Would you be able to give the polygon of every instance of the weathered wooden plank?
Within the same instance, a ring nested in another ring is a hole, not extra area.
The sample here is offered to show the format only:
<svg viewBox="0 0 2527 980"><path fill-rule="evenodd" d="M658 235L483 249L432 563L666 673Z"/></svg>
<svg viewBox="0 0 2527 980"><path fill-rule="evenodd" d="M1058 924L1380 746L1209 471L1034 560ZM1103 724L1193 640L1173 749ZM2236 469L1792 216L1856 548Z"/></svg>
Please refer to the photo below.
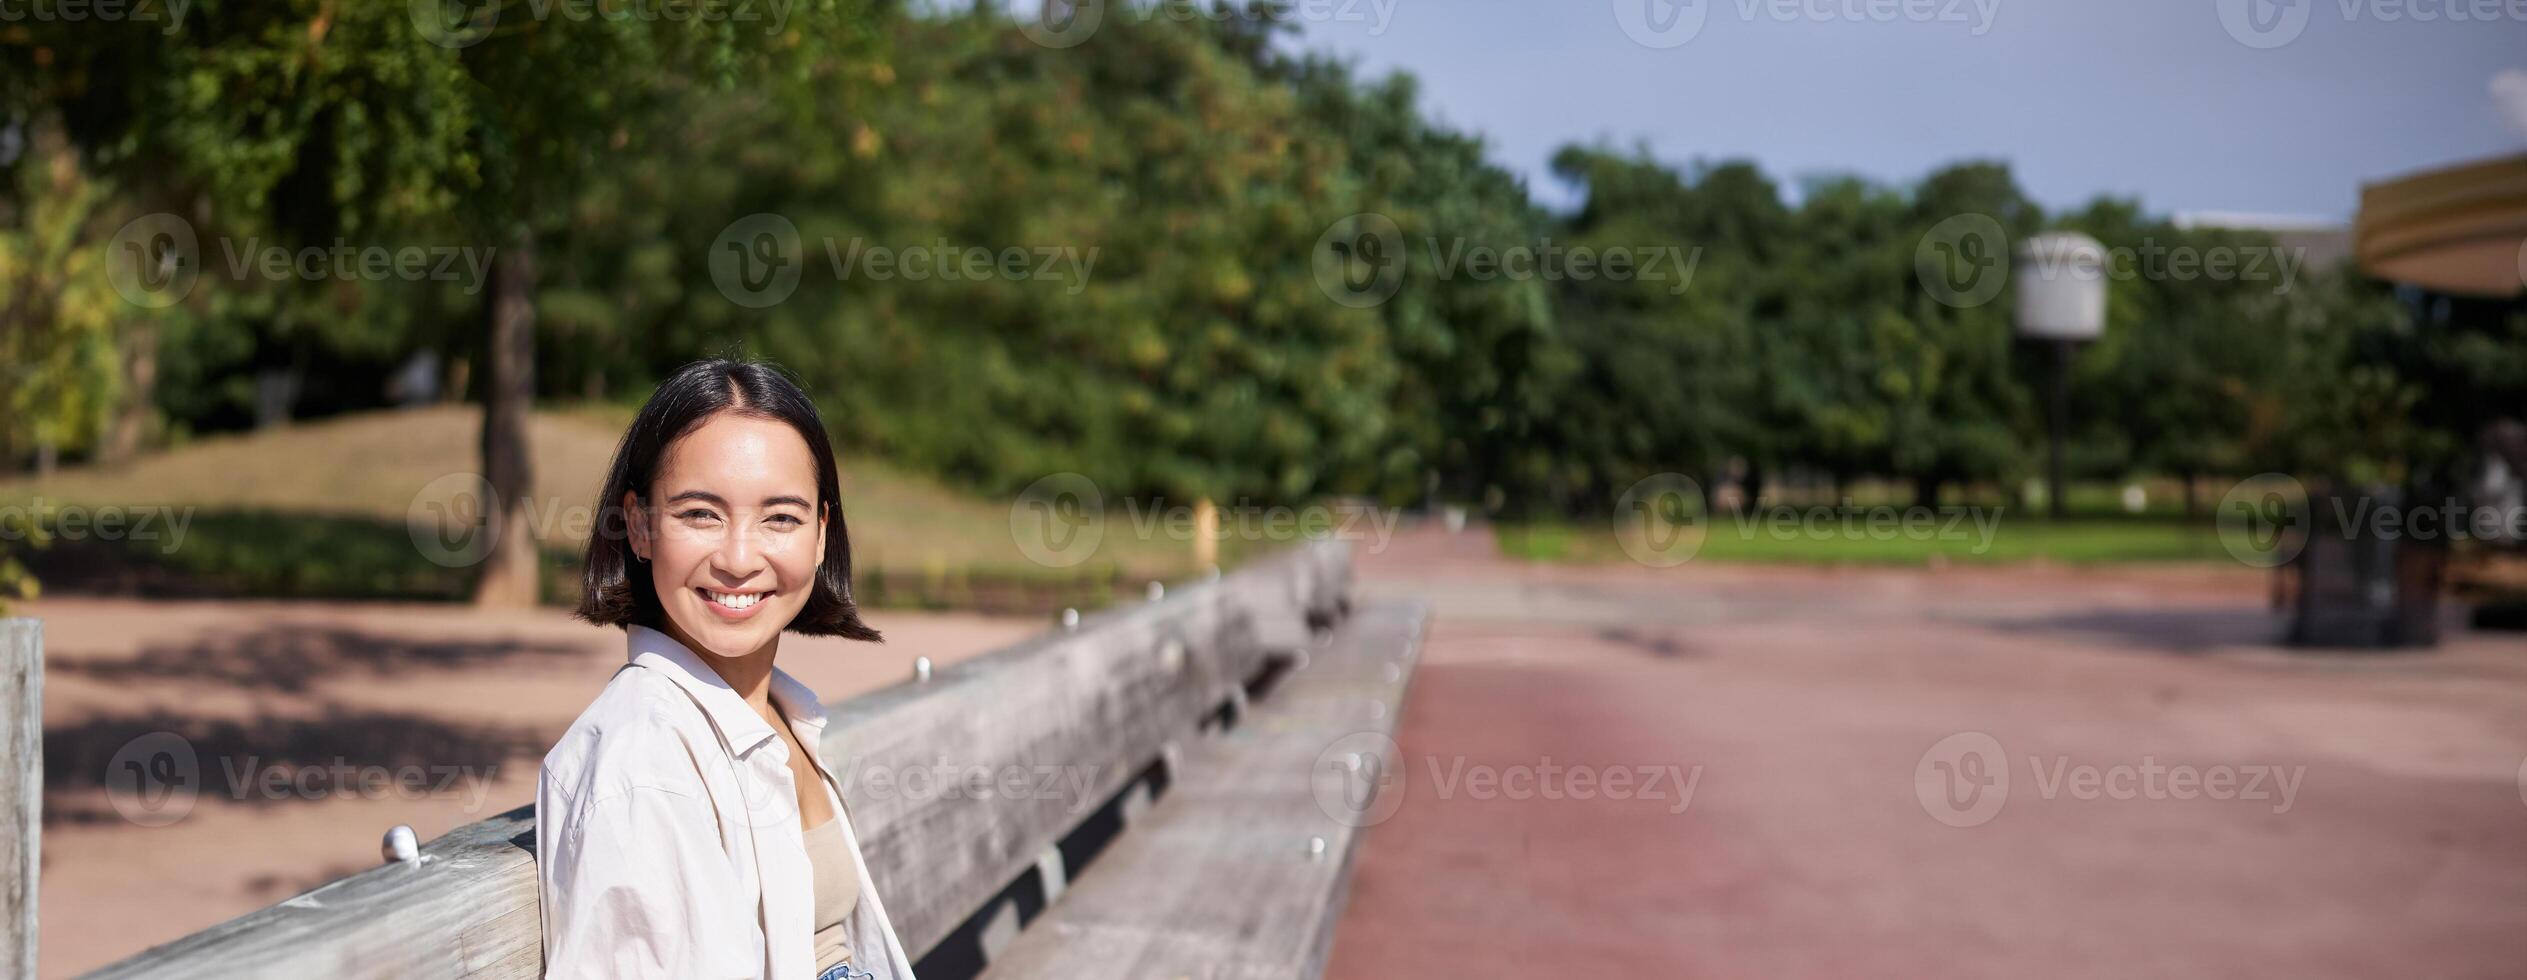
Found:
<svg viewBox="0 0 2527 980"><path fill-rule="evenodd" d="M18 618L0 620L0 975L34 977L37 960L41 828L42 752L41 698L43 670L40 621Z"/></svg>
<svg viewBox="0 0 2527 980"><path fill-rule="evenodd" d="M1172 742L1191 738L1199 718L1253 673L1272 649L1302 641L1306 619L1339 617L1349 582L1348 546L1325 542L1270 556L1211 582L1179 586L1163 599L1094 613L1070 630L1050 633L838 705L820 752L846 785L846 799L875 877L908 951L919 958ZM424 847L421 866L372 869L136 956L92 975L102 977L530 977L540 970L540 927L532 862L532 814L530 806L456 830ZM941 774L992 776L989 793L952 792L936 779ZM1031 779L1048 772L1055 781L1006 793L997 779L1012 771Z"/></svg>
<svg viewBox="0 0 2527 980"><path fill-rule="evenodd" d="M541 972L540 922L532 861L533 809L531 804L455 830L423 846L417 865L385 866L331 882L282 903L166 944L90 975L100 977L321 977L448 976L531 979Z"/></svg>
<svg viewBox="0 0 2527 980"><path fill-rule="evenodd" d="M1402 801L1348 793L1344 781L1369 778L1399 763L1391 737L1428 613L1418 602L1365 606L1237 729L1187 748L1177 787L1065 890L1063 897L992 961L984 980L1065 980L1069 978L1184 977L1288 980L1320 975L1345 898L1359 831Z"/></svg>
<svg viewBox="0 0 2527 980"><path fill-rule="evenodd" d="M1201 715L1262 664L1252 610L1234 599L1245 580L1227 579L1186 589L1170 601L1136 606L1081 624L1080 630L941 670L929 684L895 688L845 712L828 732L824 753L848 787L854 822L869 848L870 869L908 950L930 948L1174 741L1191 737ZM965 780L989 784L990 793L974 793Z"/></svg>

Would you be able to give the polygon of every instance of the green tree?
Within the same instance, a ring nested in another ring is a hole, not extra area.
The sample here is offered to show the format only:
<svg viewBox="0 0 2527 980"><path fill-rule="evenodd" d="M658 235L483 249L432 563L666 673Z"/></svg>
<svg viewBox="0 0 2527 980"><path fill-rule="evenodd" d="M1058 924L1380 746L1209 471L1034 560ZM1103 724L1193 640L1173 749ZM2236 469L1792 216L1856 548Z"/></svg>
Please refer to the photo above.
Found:
<svg viewBox="0 0 2527 980"><path fill-rule="evenodd" d="M1486 160L1482 140L1432 123L1420 111L1417 86L1409 76L1395 75L1364 85L1346 64L1309 57L1286 65L1308 117L1327 129L1346 152L1344 166L1357 182L1358 207L1394 222L1404 254L1394 295L1378 305L1390 349L1401 362L1394 441L1369 468L1342 481L1400 502L1434 490L1440 497L1464 501L1532 494L1553 465L1548 436L1556 392L1578 368L1556 333L1548 284L1477 269L1471 255L1536 245L1546 224L1518 178Z"/></svg>
<svg viewBox="0 0 2527 980"><path fill-rule="evenodd" d="M290 245L421 237L496 252L490 286L482 298L483 467L494 494L495 542L476 589L478 602L519 605L535 600L537 558L527 518L533 486L525 423L534 396L534 300L539 242L563 223L582 182L620 156L644 153L653 131L636 125L686 86L795 81L828 67L857 29L861 9L830 0L801 5L778 25L707 19L578 16L578 8L487 7L451 20L424 6L280 0L199 5L181 24L39 20L24 25L0 55L0 79L19 118L60 118L94 170L171 199L191 201L209 231L235 235L269 234Z"/></svg>

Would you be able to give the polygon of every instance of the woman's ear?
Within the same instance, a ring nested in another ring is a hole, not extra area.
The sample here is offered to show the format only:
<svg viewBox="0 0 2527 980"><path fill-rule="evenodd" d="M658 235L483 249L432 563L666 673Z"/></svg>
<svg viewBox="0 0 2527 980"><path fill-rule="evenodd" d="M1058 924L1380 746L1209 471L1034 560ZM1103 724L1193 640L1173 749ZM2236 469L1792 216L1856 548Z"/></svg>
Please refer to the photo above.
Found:
<svg viewBox="0 0 2527 980"><path fill-rule="evenodd" d="M814 553L817 555L817 566L820 570L826 554L826 537L830 528L832 508L820 504Z"/></svg>
<svg viewBox="0 0 2527 980"><path fill-rule="evenodd" d="M650 532L645 513L635 492L626 491L620 501L630 547L635 557L643 561L649 560L651 547Z"/></svg>

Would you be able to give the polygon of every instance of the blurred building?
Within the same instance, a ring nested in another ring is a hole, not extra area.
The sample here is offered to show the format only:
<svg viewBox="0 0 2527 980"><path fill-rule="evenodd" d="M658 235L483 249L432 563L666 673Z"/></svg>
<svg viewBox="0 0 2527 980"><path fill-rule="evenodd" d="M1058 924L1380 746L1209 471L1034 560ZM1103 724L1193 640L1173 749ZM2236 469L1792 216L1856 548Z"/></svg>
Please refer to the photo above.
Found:
<svg viewBox="0 0 2527 980"><path fill-rule="evenodd" d="M2527 291L2527 153L2405 175L2364 186L2355 231L2355 250L2362 270L2371 276L2419 288L2446 297L2515 302Z"/></svg>
<svg viewBox="0 0 2527 980"><path fill-rule="evenodd" d="M2355 254L2363 273L2403 286L2421 325L2438 329L2495 329L2500 322L2527 314L2527 153L2408 174L2363 186L2355 233ZM2527 507L2527 404L2479 404L2475 448L2462 489L2473 506L2512 515ZM2477 624L2519 628L2527 618L2527 577L2514 561L2484 563L2457 575L2461 588L2471 583L2493 600L2477 608ZM2475 529L2478 539L2514 554L2522 544L2509 524Z"/></svg>
<svg viewBox="0 0 2527 980"><path fill-rule="evenodd" d="M2171 221L2180 228L2214 228L2260 231L2269 234L2278 246L2303 256L2305 267L2312 269L2329 268L2351 257L2354 237L2352 227L2334 219L2236 212L2187 212L2174 215Z"/></svg>

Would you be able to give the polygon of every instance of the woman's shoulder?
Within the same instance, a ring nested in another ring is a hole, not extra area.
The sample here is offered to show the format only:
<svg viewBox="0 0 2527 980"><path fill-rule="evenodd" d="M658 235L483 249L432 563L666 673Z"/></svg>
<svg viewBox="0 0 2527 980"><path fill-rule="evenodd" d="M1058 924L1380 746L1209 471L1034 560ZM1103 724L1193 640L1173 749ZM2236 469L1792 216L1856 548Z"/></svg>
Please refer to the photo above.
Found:
<svg viewBox="0 0 2527 980"><path fill-rule="evenodd" d="M699 794L703 791L695 765L696 747L714 737L698 707L670 680L651 669L635 665L617 671L588 707L579 715L544 757L540 778L546 792L556 791L567 800L590 802L634 788Z"/></svg>

